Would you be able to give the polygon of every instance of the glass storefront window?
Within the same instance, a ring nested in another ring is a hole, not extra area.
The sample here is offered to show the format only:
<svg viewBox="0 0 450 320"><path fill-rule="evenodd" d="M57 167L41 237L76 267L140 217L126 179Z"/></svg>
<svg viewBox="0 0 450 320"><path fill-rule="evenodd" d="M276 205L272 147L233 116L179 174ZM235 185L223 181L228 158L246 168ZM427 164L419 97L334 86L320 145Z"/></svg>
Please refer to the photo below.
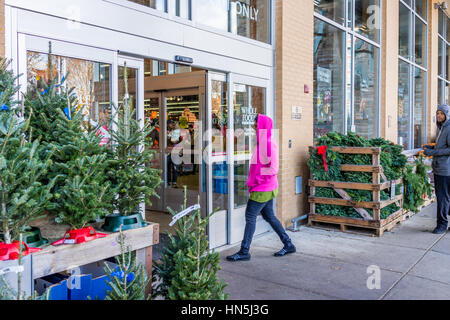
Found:
<svg viewBox="0 0 450 320"><path fill-rule="evenodd" d="M411 29L412 31L411 24L411 16L410 10L401 3L400 2L399 15L399 55L407 59L411 59L411 50L410 43Z"/></svg>
<svg viewBox="0 0 450 320"><path fill-rule="evenodd" d="M196 0L192 2L193 20L201 24L217 29L234 33L235 34L267 43L270 43L271 10L270 9L271 1L267 0Z"/></svg>
<svg viewBox="0 0 450 320"><path fill-rule="evenodd" d="M399 64L399 76L398 99L398 144L403 145L405 149L409 149L409 140L410 114L411 105L410 92L410 65L400 59Z"/></svg>
<svg viewBox="0 0 450 320"><path fill-rule="evenodd" d="M411 7L412 3L413 0L403 0L403 2L404 2L409 6Z"/></svg>
<svg viewBox="0 0 450 320"><path fill-rule="evenodd" d="M445 21L446 21L446 28L445 26L446 33L446 37L445 37L448 42L450 42L450 25L448 17Z"/></svg>
<svg viewBox="0 0 450 320"><path fill-rule="evenodd" d="M166 128L166 153L167 165L166 180L169 187L175 189L184 186L189 190L198 192L199 188L199 183L200 167L196 158L196 150L198 150L200 120L200 106L199 95L192 92L174 91L174 93L169 93L165 95L165 102L167 115Z"/></svg>
<svg viewBox="0 0 450 320"><path fill-rule="evenodd" d="M345 33L319 19L315 19L314 32L314 137L318 138L332 131L344 132L344 123L345 119L344 112L344 76L345 54Z"/></svg>
<svg viewBox="0 0 450 320"><path fill-rule="evenodd" d="M345 0L315 0L314 5L315 12L319 13L319 14L336 22L343 25L345 24Z"/></svg>
<svg viewBox="0 0 450 320"><path fill-rule="evenodd" d="M212 91L211 95L212 103L212 142L213 150L212 152L213 156L222 156L227 155L226 148L226 131L228 127L228 116L227 83L220 81L212 81Z"/></svg>
<svg viewBox="0 0 450 320"><path fill-rule="evenodd" d="M415 3L416 11L423 19L427 20L427 0L415 0Z"/></svg>
<svg viewBox="0 0 450 320"><path fill-rule="evenodd" d="M169 13L176 16L187 19L190 19L191 13L190 15L190 10L191 6L190 5L191 1L189 0L169 0L168 4L169 8Z"/></svg>
<svg viewBox="0 0 450 320"><path fill-rule="evenodd" d="M128 67L126 68L127 74L127 82L129 98L130 114L135 113L135 118L138 119L138 115L136 111L137 101L137 70L133 68ZM125 67L119 66L118 72L119 82L118 88L119 100L118 99L119 106L122 106L125 94L125 83L124 79L125 75Z"/></svg>
<svg viewBox="0 0 450 320"><path fill-rule="evenodd" d="M439 71L438 73L441 77L445 78L445 71L444 60L443 55L445 55L444 46L445 46L445 42L440 38L439 39L439 43L438 62L438 67Z"/></svg>
<svg viewBox="0 0 450 320"><path fill-rule="evenodd" d="M379 0L360 0L355 2L355 31L373 41L380 43L381 14L380 9L380 4Z"/></svg>
<svg viewBox="0 0 450 320"><path fill-rule="evenodd" d="M379 115L378 104L379 95L378 84L378 74L379 48L359 39L355 43L355 63L354 86L354 119L357 133L366 138L372 138L377 136L378 120Z"/></svg>
<svg viewBox="0 0 450 320"><path fill-rule="evenodd" d="M450 81L450 45L446 43L444 45L445 59L443 59L443 63L446 67L446 70L445 75L446 73L445 79L448 81Z"/></svg>
<svg viewBox="0 0 450 320"><path fill-rule="evenodd" d="M353 119L353 90L352 85L353 81L352 77L353 73L353 67L352 63L353 59L352 55L353 49L353 38L351 35L347 35L346 44L346 64L345 75L346 91L346 105L345 107L346 111L347 125L348 131L352 131Z"/></svg>
<svg viewBox="0 0 450 320"><path fill-rule="evenodd" d="M229 31L228 25L229 19L229 13L228 0L195 0L193 4L193 20L201 24L221 30L225 31Z"/></svg>
<svg viewBox="0 0 450 320"><path fill-rule="evenodd" d="M439 44L438 63L438 104L448 104L448 89L450 82L450 50L449 33L449 29L450 25L449 20L445 13L439 8L439 13L438 40Z"/></svg>
<svg viewBox="0 0 450 320"><path fill-rule="evenodd" d="M212 170L213 207L214 209L227 210L228 208L228 165L226 161L223 161L223 156L227 156L227 144L226 135L228 127L228 84L225 82L213 80L211 81L212 89L211 96L212 116L212 146L213 166ZM222 161L218 161L214 159L222 159Z"/></svg>
<svg viewBox="0 0 450 320"><path fill-rule="evenodd" d="M67 88L73 88L86 122L90 121L92 125L100 124L108 129L111 125L111 82L110 78L111 70L111 65L102 63L79 59L52 55L52 63L53 67L52 74L59 81L69 73L70 74L64 84ZM40 78L44 81L49 81L49 54L27 51L27 80L29 84L37 85Z"/></svg>
<svg viewBox="0 0 450 320"><path fill-rule="evenodd" d="M342 1L316 0L314 4L316 13L314 35L314 136L315 139L331 131L335 131L344 133L352 131L368 138L378 137L379 131L379 75L381 20L380 0L346 0ZM325 18L333 20L340 25L328 23Z"/></svg>
<svg viewBox="0 0 450 320"><path fill-rule="evenodd" d="M264 0L239 0L241 1L231 0L231 22L231 32L235 34L267 43L269 43L270 31L269 27L270 25L270 1Z"/></svg>
<svg viewBox="0 0 450 320"><path fill-rule="evenodd" d="M265 88L236 84L234 88L234 138L235 152L234 181L234 207L237 208L246 205L249 198L248 188L246 184L249 171L251 158L254 146L256 145L256 131L251 127L255 122L257 115L265 113L266 99L266 90Z"/></svg>
<svg viewBox="0 0 450 320"><path fill-rule="evenodd" d="M427 4L428 0L409 0L404 2L409 6L407 7L400 2L399 21L400 19L399 32L399 92L398 115L398 134L399 144L403 145L405 149L413 149L419 147L426 142L427 137L426 132L427 115L426 111L427 105L426 97L427 79L427 57L428 43ZM444 62L442 54L442 44L439 42L440 52L438 58L439 72L444 72L441 67Z"/></svg>
<svg viewBox="0 0 450 320"><path fill-rule="evenodd" d="M150 167L157 169L162 169L161 162L161 151L160 153L161 135L160 111L161 101L161 95L155 95L145 100L144 111L144 118L146 123L150 122L153 128L154 128L150 135L151 142L150 149L154 151L155 155L152 159Z"/></svg>
<svg viewBox="0 0 450 320"><path fill-rule="evenodd" d="M155 9L162 11L165 11L165 0L128 0L128 1L142 5Z"/></svg>
<svg viewBox="0 0 450 320"><path fill-rule="evenodd" d="M427 52L426 54L427 46L427 26L421 20L416 17L415 25L416 23L415 32L415 63L424 67L426 67L426 62Z"/></svg>
<svg viewBox="0 0 450 320"><path fill-rule="evenodd" d="M414 120L414 148L421 148L422 145L426 143L426 93L426 83L427 85L426 76L427 73L422 70L418 68L415 68L415 89Z"/></svg>

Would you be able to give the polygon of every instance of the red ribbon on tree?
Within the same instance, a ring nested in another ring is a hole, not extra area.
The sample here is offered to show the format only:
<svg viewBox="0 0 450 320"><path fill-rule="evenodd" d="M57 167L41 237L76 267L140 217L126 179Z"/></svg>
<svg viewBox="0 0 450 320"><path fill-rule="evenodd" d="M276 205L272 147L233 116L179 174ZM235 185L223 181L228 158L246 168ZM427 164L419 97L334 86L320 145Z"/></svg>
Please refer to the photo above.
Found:
<svg viewBox="0 0 450 320"><path fill-rule="evenodd" d="M328 147L326 146L319 146L321 147L317 147L317 149L318 155L322 155L322 157L324 165L325 171L328 172L328 167L326 159L326 152Z"/></svg>

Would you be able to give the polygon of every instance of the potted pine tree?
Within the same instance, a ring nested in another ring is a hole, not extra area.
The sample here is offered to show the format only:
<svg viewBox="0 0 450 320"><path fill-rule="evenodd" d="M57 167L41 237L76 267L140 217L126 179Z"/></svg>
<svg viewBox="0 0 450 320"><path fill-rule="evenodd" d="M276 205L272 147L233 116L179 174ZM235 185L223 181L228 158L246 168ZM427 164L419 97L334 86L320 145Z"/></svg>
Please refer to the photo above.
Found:
<svg viewBox="0 0 450 320"><path fill-rule="evenodd" d="M56 179L49 180L45 185L40 182L42 176L46 174L52 163L50 159L52 151L42 160L38 155L40 146L38 140L33 141L30 132L30 119L25 120L18 117L18 101L13 101L19 87L15 86L16 78L8 68L10 62L0 59L0 103L1 107L0 116L0 211L0 229L4 242L0 244L0 260L19 259L20 244L17 240L19 233L24 232L31 221L43 213L44 208L52 198L51 189ZM30 248L24 243L25 248L23 255L32 253L41 249Z"/></svg>
<svg viewBox="0 0 450 320"><path fill-rule="evenodd" d="M215 213L203 218L199 208L189 215L185 215L178 220L175 225L175 236L167 231L169 239L169 243L161 252L161 262L154 265L152 275L152 298L157 298L161 297L165 299L176 300L227 300L229 295L223 291L227 285L223 280L219 282L218 273L220 270L220 260L219 253L208 250L208 238L206 229L211 217ZM180 210L184 211L187 207L187 202L186 198L187 190L185 186L184 191L184 203ZM170 213L175 217L178 213L169 208Z"/></svg>
<svg viewBox="0 0 450 320"><path fill-rule="evenodd" d="M76 111L75 106L67 105L71 113L70 120L65 113L58 109L59 116L56 120L56 134L59 147L56 157L59 161L55 162L56 169L60 178L58 187L55 194L58 212L57 218L60 222L70 225L71 229L66 232L65 238L58 241L52 245L80 243L106 236L106 234L97 233L92 226L88 226L89 222L107 214L111 209L111 203L116 193L107 178L107 172L110 166L107 147L100 146L101 138L96 134L96 130L83 130L83 117L80 111Z"/></svg>
<svg viewBox="0 0 450 320"><path fill-rule="evenodd" d="M142 128L139 122L136 118L135 112L130 112L130 98L128 94L127 77L127 69L125 66L124 84L125 82L125 97L122 105L118 107L117 116L117 120L113 120L116 128L111 134L112 140L113 174L110 178L117 195L112 202L115 212L105 218L105 223L102 228L107 231L114 232L118 232L122 224L123 230L136 229L147 225L142 218L143 214L140 210L140 204L143 203L151 204L150 197L157 196L156 189L161 184L160 171L149 167L155 152L150 150L151 142L150 135L154 128L147 122Z"/></svg>
<svg viewBox="0 0 450 320"><path fill-rule="evenodd" d="M107 235L97 233L88 223L112 211L112 200L115 194L108 179L111 163L110 148L101 145L101 137L97 136L98 127L93 127L90 123L86 124L73 88L66 88L65 83L66 76L59 82L49 74L50 81L46 82L40 80L37 85L31 88L27 94L25 102L25 114L29 116L34 135L38 136L42 141L44 148L40 156L46 155L52 149L56 149L53 158L54 164L46 176L42 177L43 183L52 179L57 179L52 192L54 196L53 206L48 208L48 213L54 216L56 221L70 226L63 239L53 243L53 245L79 243L95 239ZM51 54L49 54L49 70L53 70Z"/></svg>

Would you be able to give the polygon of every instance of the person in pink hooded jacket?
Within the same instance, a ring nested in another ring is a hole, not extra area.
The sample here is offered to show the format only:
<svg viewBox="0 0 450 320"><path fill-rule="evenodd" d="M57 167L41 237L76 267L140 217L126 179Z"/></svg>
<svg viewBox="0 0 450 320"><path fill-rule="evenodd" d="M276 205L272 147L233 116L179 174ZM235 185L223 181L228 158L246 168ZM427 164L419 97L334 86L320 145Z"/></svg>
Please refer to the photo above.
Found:
<svg viewBox="0 0 450 320"><path fill-rule="evenodd" d="M247 261L251 259L250 251L250 247L254 233L255 233L257 216L261 213L263 217L271 226L277 234L284 245L283 249L273 255L279 257L296 252L296 249L280 222L275 215L273 209L274 200L278 193L278 183L277 176L279 168L279 157L278 146L272 139L273 122L271 118L263 115L258 115L256 123L253 127L257 133L257 145L252 155L251 164L247 184L250 195L245 214L246 222L244 238L241 244L241 248L239 252L233 255L227 257L227 261Z"/></svg>

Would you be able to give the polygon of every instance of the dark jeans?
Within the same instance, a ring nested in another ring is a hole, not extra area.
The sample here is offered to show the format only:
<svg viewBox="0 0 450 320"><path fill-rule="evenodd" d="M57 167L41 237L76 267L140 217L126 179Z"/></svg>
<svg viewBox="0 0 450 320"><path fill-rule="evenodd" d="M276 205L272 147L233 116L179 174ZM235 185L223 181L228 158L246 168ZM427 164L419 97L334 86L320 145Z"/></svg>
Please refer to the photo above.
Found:
<svg viewBox="0 0 450 320"><path fill-rule="evenodd" d="M254 233L255 233L257 216L261 213L265 221L267 221L271 226L280 238L284 245L287 245L291 243L291 240L285 231L283 227L280 222L274 214L273 209L273 200L265 203L259 203L249 199L247 206L245 216L246 220L246 224L245 229L244 238L241 245L241 252L245 254L249 253L250 247Z"/></svg>
<svg viewBox="0 0 450 320"><path fill-rule="evenodd" d="M448 216L450 213L450 176L443 176L435 175L435 190L437 198L437 225L447 227L448 225Z"/></svg>
<svg viewBox="0 0 450 320"><path fill-rule="evenodd" d="M178 166L174 164L171 158L171 155L168 155L167 160L167 168L168 172L167 173L167 181L170 185L170 183L175 183L177 182L178 174Z"/></svg>

